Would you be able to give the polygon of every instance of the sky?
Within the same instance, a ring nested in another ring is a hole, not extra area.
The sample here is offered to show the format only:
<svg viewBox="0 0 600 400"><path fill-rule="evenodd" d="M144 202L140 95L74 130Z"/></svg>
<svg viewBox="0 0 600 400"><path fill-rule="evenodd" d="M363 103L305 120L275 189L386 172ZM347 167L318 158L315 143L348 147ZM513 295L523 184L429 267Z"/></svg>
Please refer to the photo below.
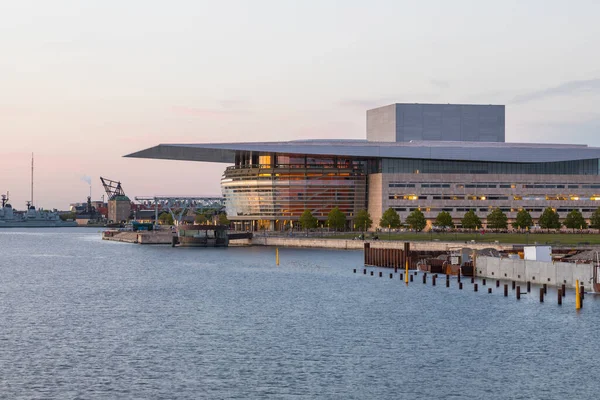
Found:
<svg viewBox="0 0 600 400"><path fill-rule="evenodd" d="M67 209L69 203L86 201L92 182L92 197L99 200L104 193L99 176L120 181L129 197L160 195L220 195L220 178L226 164L122 158L127 154L163 143L191 143L286 140L318 138L365 138L366 109L396 102L506 104L506 141L600 145L600 2L596 0L561 1L547 0L466 1L242 0L217 1L81 0L0 0L0 193L10 192L12 206L21 210L29 197L31 154L35 154L34 205L48 209Z"/></svg>

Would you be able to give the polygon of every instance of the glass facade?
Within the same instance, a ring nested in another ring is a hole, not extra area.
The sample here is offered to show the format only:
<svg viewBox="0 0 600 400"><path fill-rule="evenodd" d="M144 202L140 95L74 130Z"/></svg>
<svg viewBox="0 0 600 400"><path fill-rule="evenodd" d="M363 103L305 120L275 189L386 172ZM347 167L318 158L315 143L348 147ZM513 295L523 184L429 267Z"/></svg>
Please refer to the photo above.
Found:
<svg viewBox="0 0 600 400"><path fill-rule="evenodd" d="M271 229L281 229L295 223L306 209L310 210L316 218L322 221L326 220L329 212L337 205L350 221L357 211L366 208L366 179L369 162L365 160L309 155L311 156L284 154L253 154L249 152L240 152L236 157L236 165L226 169L222 179L222 189L226 202L226 210L231 219L253 221L262 226L269 223ZM254 159L258 160L256 164L249 163ZM261 228L255 224L254 229Z"/></svg>
<svg viewBox="0 0 600 400"><path fill-rule="evenodd" d="M429 173L460 174L521 174L562 175L598 175L600 160L596 159L557 162L539 163L515 163L493 162L465 161L434 160L418 159L383 159L382 166L382 172L387 173Z"/></svg>

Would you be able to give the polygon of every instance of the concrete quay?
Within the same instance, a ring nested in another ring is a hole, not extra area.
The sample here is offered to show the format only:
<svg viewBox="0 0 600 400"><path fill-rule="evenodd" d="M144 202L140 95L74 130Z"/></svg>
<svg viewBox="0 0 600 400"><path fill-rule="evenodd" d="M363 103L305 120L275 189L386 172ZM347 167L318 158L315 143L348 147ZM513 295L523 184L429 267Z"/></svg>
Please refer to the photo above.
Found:
<svg viewBox="0 0 600 400"><path fill-rule="evenodd" d="M370 248L400 249L404 249L404 241L368 240L335 239L319 238L298 238L276 237L260 237L256 236L251 239L251 244L257 246L270 246L300 248L323 248L345 250L364 250L364 243L370 243ZM507 244L476 243L425 241L410 241L411 250L424 251L446 251L457 250L463 248L480 249L493 248L497 250L512 250L513 245Z"/></svg>
<svg viewBox="0 0 600 400"><path fill-rule="evenodd" d="M133 232L103 231L102 240L141 244L172 244L172 239L175 234L169 231Z"/></svg>

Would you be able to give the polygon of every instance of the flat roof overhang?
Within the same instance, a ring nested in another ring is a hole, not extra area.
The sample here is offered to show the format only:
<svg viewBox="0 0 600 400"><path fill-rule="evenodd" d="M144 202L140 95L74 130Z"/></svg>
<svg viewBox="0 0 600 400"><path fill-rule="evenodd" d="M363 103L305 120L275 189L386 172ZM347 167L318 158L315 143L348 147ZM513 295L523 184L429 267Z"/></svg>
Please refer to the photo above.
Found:
<svg viewBox="0 0 600 400"><path fill-rule="evenodd" d="M124 157L155 159L213 162L234 164L236 151L248 151L270 153L299 154L329 156L342 156L360 158L393 158L493 162L530 163L572 161L591 159L600 159L600 148L590 147L585 145L509 143L495 142L440 142L430 141L408 142L369 142L362 140L337 141L315 140L309 141L231 143L185 144L162 144L124 156Z"/></svg>

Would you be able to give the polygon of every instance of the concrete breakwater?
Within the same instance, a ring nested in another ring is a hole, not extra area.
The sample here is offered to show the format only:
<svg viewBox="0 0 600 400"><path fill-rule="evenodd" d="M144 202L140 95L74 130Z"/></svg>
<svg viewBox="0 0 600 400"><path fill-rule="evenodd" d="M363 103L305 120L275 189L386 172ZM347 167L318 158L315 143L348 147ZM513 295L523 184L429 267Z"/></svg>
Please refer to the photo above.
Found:
<svg viewBox="0 0 600 400"><path fill-rule="evenodd" d="M507 258L487 257L481 256L476 258L476 275L481 278L488 278L513 281L541 285L546 284L550 286L558 286L565 285L570 288L574 288L576 280L579 280L580 285L584 285L585 290L592 290L593 264L584 264L560 262L546 262Z"/></svg>
<svg viewBox="0 0 600 400"><path fill-rule="evenodd" d="M171 244L175 233L168 231L136 232L104 231L102 237L103 240L141 244Z"/></svg>
<svg viewBox="0 0 600 400"><path fill-rule="evenodd" d="M371 248L390 249L404 249L404 241L395 241L377 240L369 241L345 239L309 238L260 237L254 236L251 241L251 245L264 246L289 247L300 248L324 248L346 250L360 250L364 249L364 244L369 243ZM424 251L447 251L456 250L467 247L473 249L481 250L482 249L493 248L497 250L512 250L513 246L507 244L448 242L426 241L420 242L410 242L411 250Z"/></svg>

